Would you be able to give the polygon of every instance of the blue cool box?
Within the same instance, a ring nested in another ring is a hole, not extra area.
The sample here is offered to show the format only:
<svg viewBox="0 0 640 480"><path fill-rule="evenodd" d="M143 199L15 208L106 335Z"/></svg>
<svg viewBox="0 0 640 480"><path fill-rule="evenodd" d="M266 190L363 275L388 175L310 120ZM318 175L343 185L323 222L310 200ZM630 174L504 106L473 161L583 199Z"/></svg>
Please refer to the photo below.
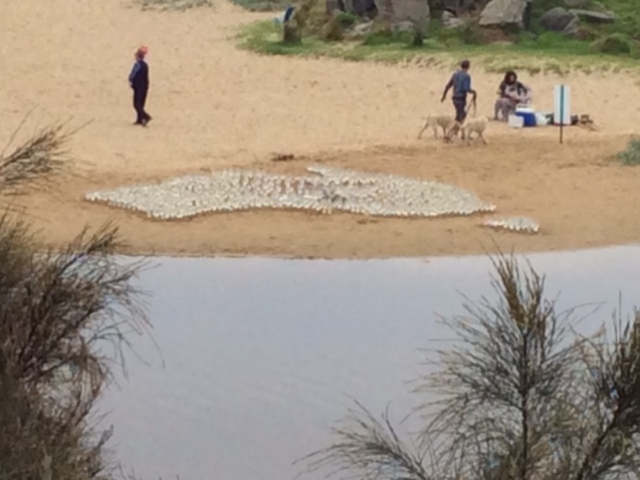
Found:
<svg viewBox="0 0 640 480"><path fill-rule="evenodd" d="M524 122L524 127L536 127L536 119L535 112L530 109L516 109L515 115L523 118Z"/></svg>

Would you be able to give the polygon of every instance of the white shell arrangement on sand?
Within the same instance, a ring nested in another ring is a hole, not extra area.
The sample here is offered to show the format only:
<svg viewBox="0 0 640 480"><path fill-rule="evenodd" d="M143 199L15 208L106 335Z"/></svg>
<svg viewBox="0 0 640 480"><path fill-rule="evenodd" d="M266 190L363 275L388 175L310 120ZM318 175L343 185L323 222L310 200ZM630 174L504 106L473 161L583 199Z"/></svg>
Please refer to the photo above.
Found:
<svg viewBox="0 0 640 480"><path fill-rule="evenodd" d="M539 224L534 220L528 217L504 217L502 218L495 218L487 220L484 224L486 226L499 229L503 229L525 233L538 233L539 229Z"/></svg>
<svg viewBox="0 0 640 480"><path fill-rule="evenodd" d="M85 196L88 201L103 202L113 206L144 212L150 217L160 219L180 219L208 212L226 212L259 208L302 209L328 213L335 210L371 215L408 217L412 216L431 217L445 215L468 215L478 212L495 211L495 206L482 201L474 194L451 185L386 174L375 174L315 165L306 170L319 175L305 176L286 176L246 170L226 170L207 175L191 175L171 179L155 185L140 185L90 193Z"/></svg>

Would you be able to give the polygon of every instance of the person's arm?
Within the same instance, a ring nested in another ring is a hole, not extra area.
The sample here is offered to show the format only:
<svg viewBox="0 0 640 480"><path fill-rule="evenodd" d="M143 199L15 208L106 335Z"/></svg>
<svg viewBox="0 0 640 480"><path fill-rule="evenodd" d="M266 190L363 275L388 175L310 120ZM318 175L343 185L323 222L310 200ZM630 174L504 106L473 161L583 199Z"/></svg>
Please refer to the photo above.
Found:
<svg viewBox="0 0 640 480"><path fill-rule="evenodd" d="M522 98L524 104L530 104L532 101L532 91L530 87L526 86L523 85L524 89L523 100Z"/></svg>
<svg viewBox="0 0 640 480"><path fill-rule="evenodd" d="M477 96L476 92L472 87L471 82L471 78L468 74L465 79L464 86L464 91L469 94L471 94L473 99L475 100Z"/></svg>
<svg viewBox="0 0 640 480"><path fill-rule="evenodd" d="M454 79L453 74L451 78L449 81L446 85L441 99L441 102L444 102L448 93L451 88L453 88L454 83Z"/></svg>
<svg viewBox="0 0 640 480"><path fill-rule="evenodd" d="M506 85L504 81L500 83L498 91L498 95L502 98L506 97L505 96Z"/></svg>
<svg viewBox="0 0 640 480"><path fill-rule="evenodd" d="M129 78L129 82L132 87L133 85L133 83L141 67L140 66L139 62L136 62L133 67L130 73Z"/></svg>
<svg viewBox="0 0 640 480"><path fill-rule="evenodd" d="M512 101L518 101L521 97L521 85L518 81L515 86L515 91L512 86L507 93L506 87L505 90L505 94L502 96Z"/></svg>

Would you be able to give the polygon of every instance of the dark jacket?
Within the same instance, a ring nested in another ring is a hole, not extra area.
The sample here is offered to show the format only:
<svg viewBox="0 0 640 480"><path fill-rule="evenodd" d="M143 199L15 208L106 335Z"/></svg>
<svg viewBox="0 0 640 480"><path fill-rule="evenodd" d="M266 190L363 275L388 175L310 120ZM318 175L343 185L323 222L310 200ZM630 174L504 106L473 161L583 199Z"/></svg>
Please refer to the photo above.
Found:
<svg viewBox="0 0 640 480"><path fill-rule="evenodd" d="M132 88L138 90L148 89L149 85L149 68L147 63L143 60L139 58L134 65L129 76L129 81Z"/></svg>

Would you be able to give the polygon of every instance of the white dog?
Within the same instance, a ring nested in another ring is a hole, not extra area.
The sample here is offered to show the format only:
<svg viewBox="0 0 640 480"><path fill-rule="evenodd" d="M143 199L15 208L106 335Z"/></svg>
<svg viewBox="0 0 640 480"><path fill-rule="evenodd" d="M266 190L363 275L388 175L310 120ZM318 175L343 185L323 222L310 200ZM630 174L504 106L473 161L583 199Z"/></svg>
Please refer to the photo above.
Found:
<svg viewBox="0 0 640 480"><path fill-rule="evenodd" d="M445 136L445 142L450 143L453 137L460 133L463 141L467 144L469 144L471 140L471 134L476 132L477 136L476 139L481 139L484 144L487 144L486 139L484 137L484 133L490 121L488 117L482 116L484 117L475 117L467 120L463 123L456 122L451 128Z"/></svg>
<svg viewBox="0 0 640 480"><path fill-rule="evenodd" d="M434 138L438 138L438 128L442 128L444 137L446 137L449 130L455 125L456 121L452 116L446 115L437 115L434 114L423 117L424 123L423 127L418 136L418 139L420 139L425 130L431 127L434 133Z"/></svg>
<svg viewBox="0 0 640 480"><path fill-rule="evenodd" d="M486 130L490 120L487 116L481 116L483 117L472 118L467 120L463 123L461 128L462 132L462 137L468 145L471 140L471 134L476 132L477 136L476 139L480 138L485 146L487 143L483 135Z"/></svg>

